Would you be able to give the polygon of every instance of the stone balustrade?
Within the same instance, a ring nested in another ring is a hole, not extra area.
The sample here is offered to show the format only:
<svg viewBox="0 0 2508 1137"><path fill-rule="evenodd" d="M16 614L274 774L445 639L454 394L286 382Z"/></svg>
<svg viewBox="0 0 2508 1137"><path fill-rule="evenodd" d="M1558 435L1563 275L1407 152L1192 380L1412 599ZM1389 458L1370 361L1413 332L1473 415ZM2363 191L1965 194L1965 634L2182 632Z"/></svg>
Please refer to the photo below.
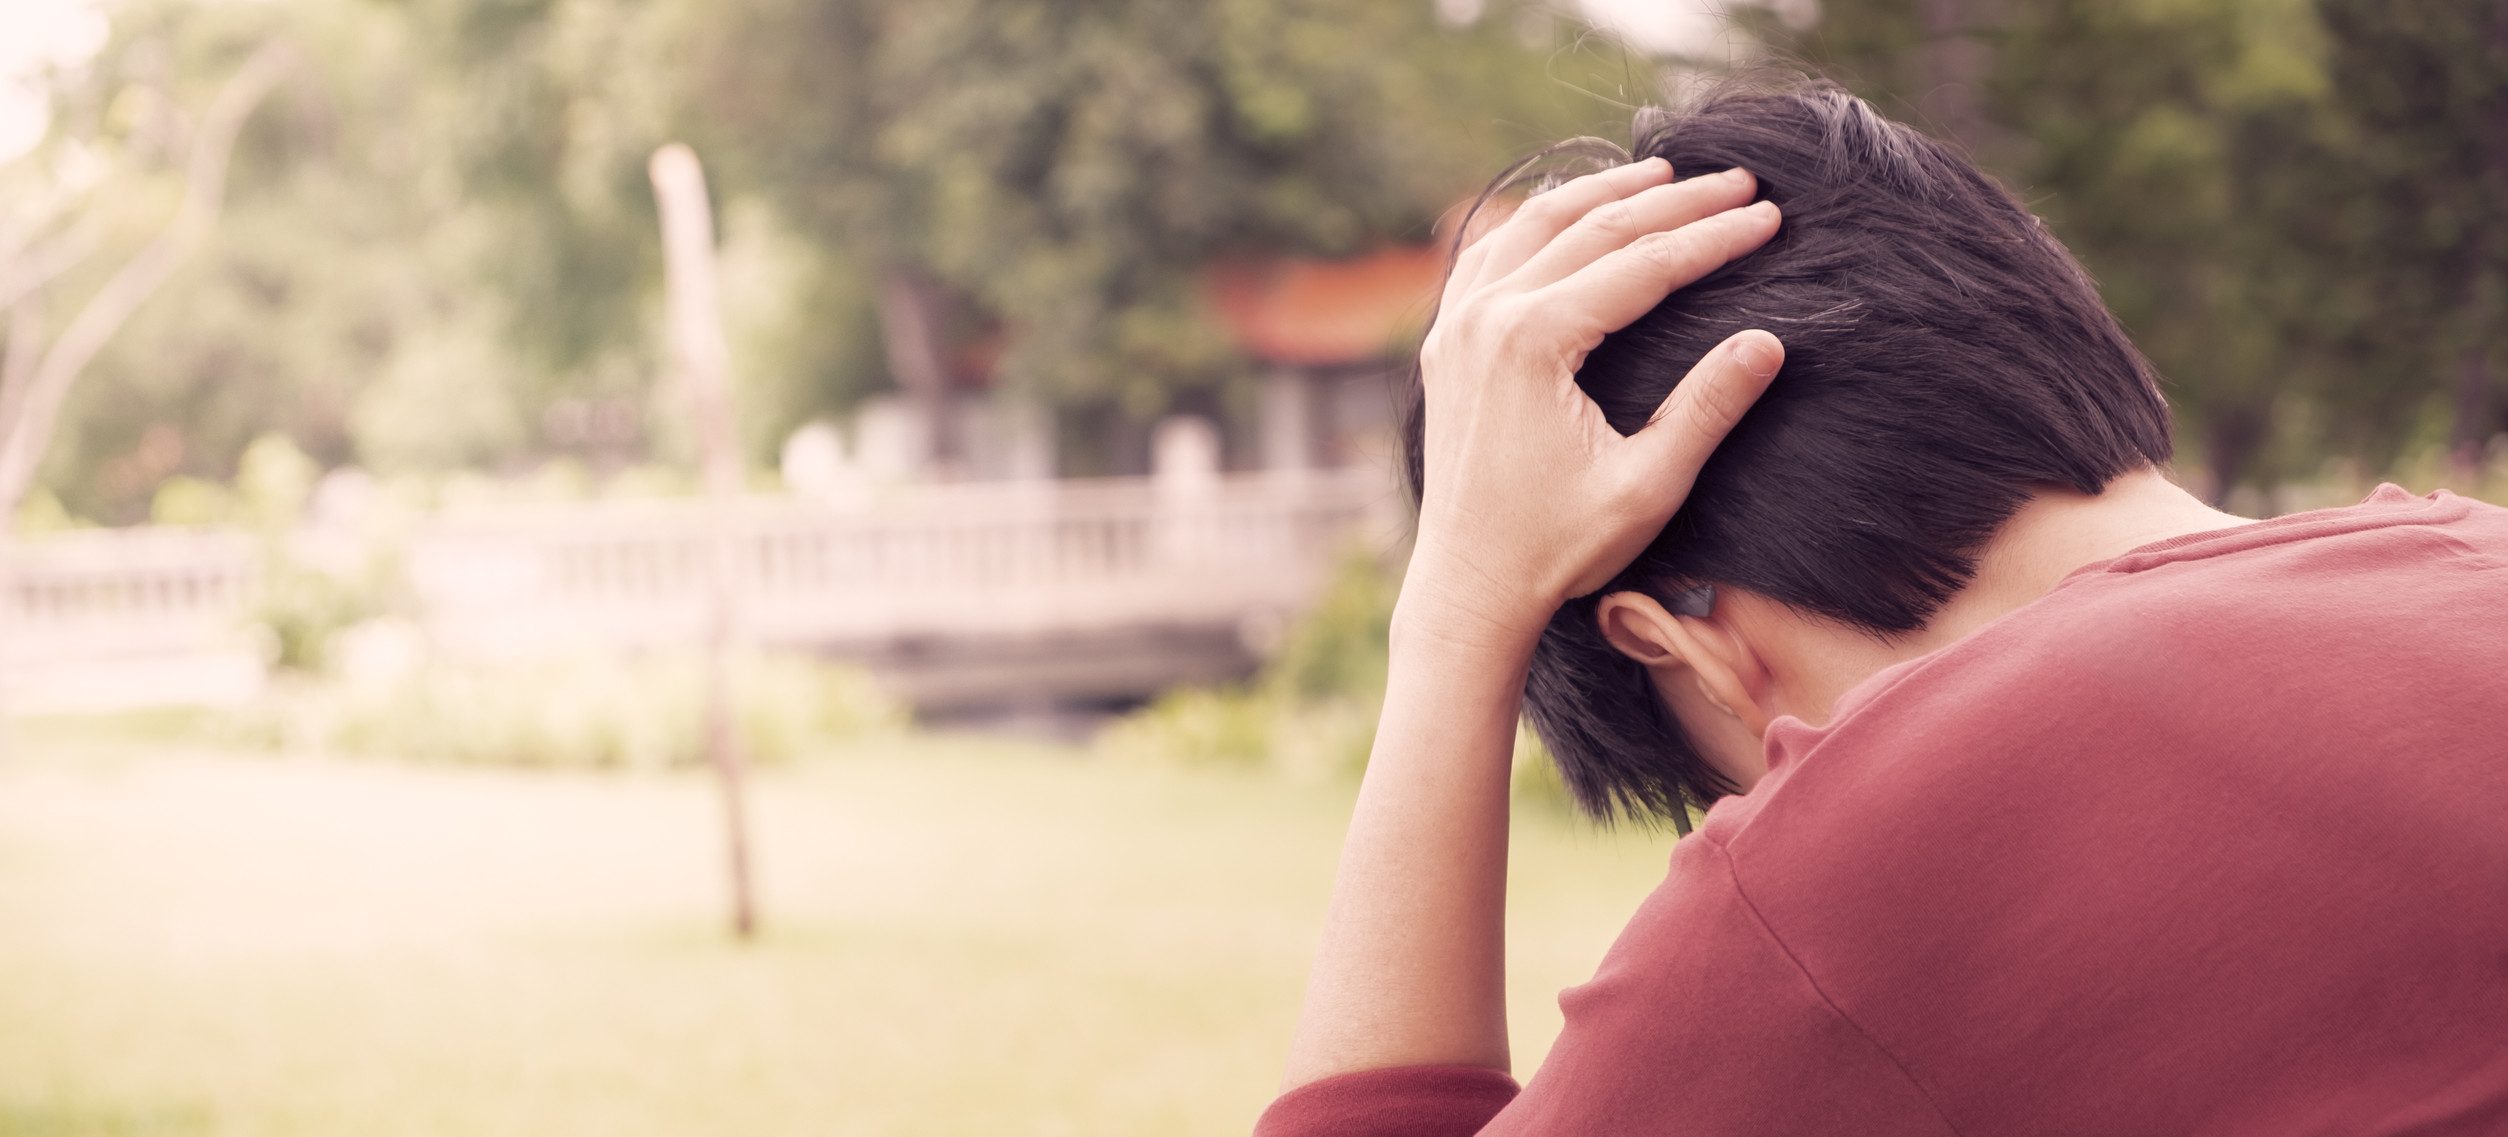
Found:
<svg viewBox="0 0 2508 1137"><path fill-rule="evenodd" d="M893 486L841 504L787 497L751 497L718 520L701 499L581 502L463 510L426 518L395 549L430 650L461 658L690 645L705 631L708 539L717 520L729 526L745 632L757 643L879 660L1021 643L1035 668L1052 668L1056 643L1099 643L1131 633L1235 631L1251 648L1310 599L1332 560L1355 542L1384 551L1399 539L1397 492L1375 471L1298 471L1233 475ZM107 684L185 656L227 658L252 648L252 617L263 561L251 537L235 533L140 529L78 532L19 540L7 550L0 665L17 689L73 666ZM338 534L307 534L299 543L337 547Z"/></svg>

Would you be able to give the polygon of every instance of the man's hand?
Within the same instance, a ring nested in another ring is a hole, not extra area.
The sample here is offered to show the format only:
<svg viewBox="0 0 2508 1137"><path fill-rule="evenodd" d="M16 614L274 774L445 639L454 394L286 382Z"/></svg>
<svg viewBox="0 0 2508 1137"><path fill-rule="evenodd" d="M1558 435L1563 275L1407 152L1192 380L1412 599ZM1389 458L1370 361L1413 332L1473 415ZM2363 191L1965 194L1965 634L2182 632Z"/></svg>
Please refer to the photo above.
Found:
<svg viewBox="0 0 2508 1137"><path fill-rule="evenodd" d="M1587 352L1675 290L1767 240L1779 220L1772 206L1747 206L1754 182L1743 173L1677 183L1659 160L1607 170L1536 197L1461 256L1423 355L1426 408L1422 528L1398 609L1387 692L1284 1082L1291 1087L1344 1072L1397 1065L1462 1064L1505 1070L1508 1063L1503 980L1503 921L1510 756L1526 670L1539 630L1563 600L1602 586L1640 552L1683 500L1708 454L1768 383L1782 357L1774 337L1758 331L1725 342L1689 373L1647 428L1622 438L1572 380Z"/></svg>
<svg viewBox="0 0 2508 1137"><path fill-rule="evenodd" d="M1573 380L1578 367L1605 336L1651 310L1670 293L1769 240L1780 222L1773 203L1749 204L1756 181L1739 169L1673 184L1669 164L1652 159L1579 178L1531 199L1459 257L1421 354L1425 403L1424 482L1418 546L1404 597L1514 635L1537 629L1564 600L1598 589L1637 556L1684 500L1709 453L1765 388L1782 363L1782 346L1764 330L1738 333L1708 354L1673 390L1647 428L1623 438Z"/></svg>

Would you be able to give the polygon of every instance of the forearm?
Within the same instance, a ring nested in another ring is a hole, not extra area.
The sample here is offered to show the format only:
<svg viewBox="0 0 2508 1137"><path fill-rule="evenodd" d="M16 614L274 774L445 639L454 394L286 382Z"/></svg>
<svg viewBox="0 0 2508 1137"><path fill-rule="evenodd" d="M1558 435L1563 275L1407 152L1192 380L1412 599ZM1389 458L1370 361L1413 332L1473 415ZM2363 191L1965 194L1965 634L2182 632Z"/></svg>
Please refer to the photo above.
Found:
<svg viewBox="0 0 2508 1137"><path fill-rule="evenodd" d="M1376 741L1356 805L1285 1079L1292 1088L1339 1073L1391 1066L1506 1067L1503 956L1509 777L1516 721L1533 644L1560 602L1606 586L1664 530L1713 447L1773 376L1783 353L1765 332L1741 332L1701 359L1636 433L1622 435L1573 380L1587 353L1607 335L1658 306L1666 295L1769 239L1779 218L1740 172L1673 182L1669 164L1652 159L1584 176L1541 193L1456 259L1421 351L1419 538L1394 621L1390 677Z"/></svg>
<svg viewBox="0 0 2508 1137"><path fill-rule="evenodd" d="M1290 1053L1285 1084L1291 1087L1347 1071L1399 1065L1455 1064L1507 1068L1503 971L1504 904L1511 753L1524 676L1536 632L1449 605L1428 588L1407 586L1392 632L1391 668L1379 729L1347 834L1322 940Z"/></svg>

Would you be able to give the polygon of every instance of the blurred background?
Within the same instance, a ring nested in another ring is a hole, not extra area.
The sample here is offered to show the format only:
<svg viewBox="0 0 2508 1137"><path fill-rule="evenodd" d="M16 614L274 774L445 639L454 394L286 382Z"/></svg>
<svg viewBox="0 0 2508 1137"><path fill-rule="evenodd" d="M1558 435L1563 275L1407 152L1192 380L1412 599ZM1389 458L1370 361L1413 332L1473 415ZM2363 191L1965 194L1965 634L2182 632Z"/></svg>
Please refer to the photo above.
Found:
<svg viewBox="0 0 2508 1137"><path fill-rule="evenodd" d="M1632 109L1767 55L1801 60L1977 155L2050 221L2172 384L2188 485L2251 516L2353 502L2378 482L2508 496L2508 0L1583 0L8 0L0 6L0 1134L1211 1134L1243 1132L1271 1094L1372 718L1407 517L1391 471L1394 388L1429 309L1456 206L1514 156L1580 132L1625 142ZM1660 870L1668 835L1585 828L1521 739L1510 977L1520 1072L1557 1031L1554 991L1583 977Z"/></svg>

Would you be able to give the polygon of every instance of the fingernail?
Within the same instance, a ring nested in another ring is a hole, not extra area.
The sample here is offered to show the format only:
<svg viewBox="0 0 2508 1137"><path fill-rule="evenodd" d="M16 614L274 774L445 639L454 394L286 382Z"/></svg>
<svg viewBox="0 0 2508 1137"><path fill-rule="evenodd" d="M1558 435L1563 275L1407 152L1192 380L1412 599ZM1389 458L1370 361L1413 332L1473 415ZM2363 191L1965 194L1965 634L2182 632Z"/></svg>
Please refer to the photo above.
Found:
<svg viewBox="0 0 2508 1137"><path fill-rule="evenodd" d="M1773 355L1762 338L1755 336L1747 336L1737 341L1734 348L1736 360L1744 369L1755 375L1765 375L1772 370L1771 362Z"/></svg>
<svg viewBox="0 0 2508 1137"><path fill-rule="evenodd" d="M1734 167L1719 172L1716 176L1730 182L1739 183L1750 181L1752 177L1744 168Z"/></svg>

